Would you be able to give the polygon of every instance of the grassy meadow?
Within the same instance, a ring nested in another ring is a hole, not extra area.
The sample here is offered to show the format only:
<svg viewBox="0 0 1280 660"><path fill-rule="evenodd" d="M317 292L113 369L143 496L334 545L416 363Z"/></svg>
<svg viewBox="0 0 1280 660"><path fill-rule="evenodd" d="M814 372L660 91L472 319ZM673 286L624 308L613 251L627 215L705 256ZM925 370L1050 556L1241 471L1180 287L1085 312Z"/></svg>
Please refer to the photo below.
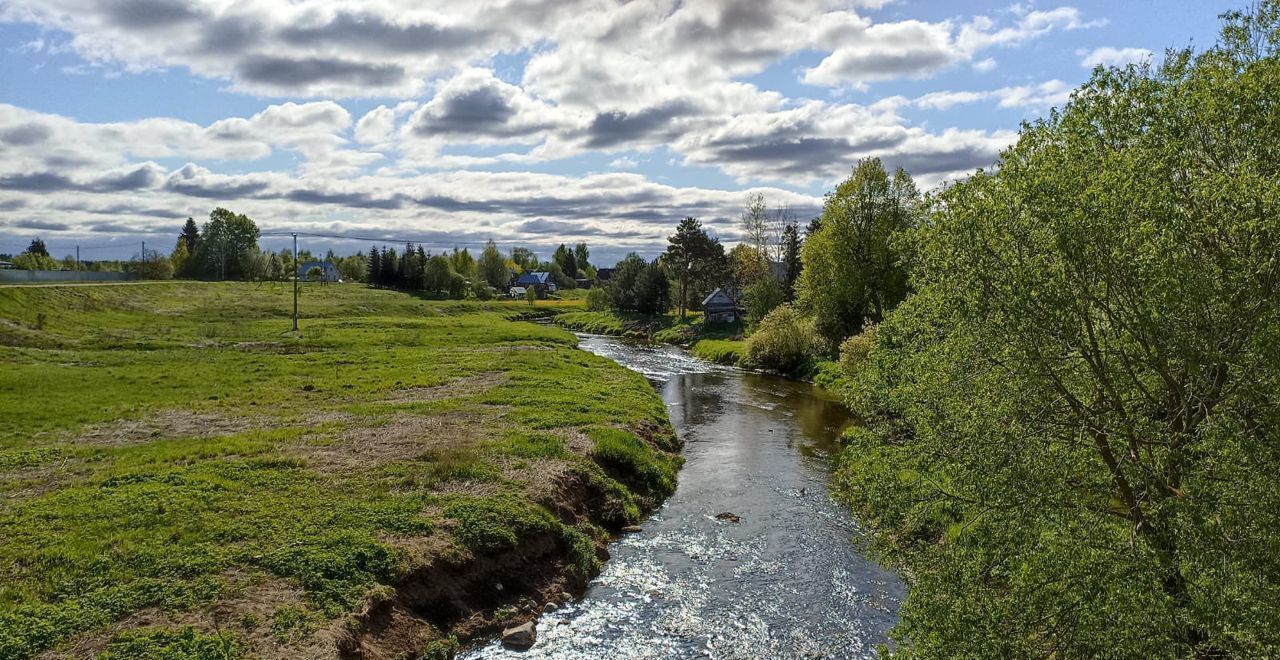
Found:
<svg viewBox="0 0 1280 660"><path fill-rule="evenodd" d="M306 285L301 298L302 333L290 333L290 285L174 282L126 286L13 287L0 289L0 657L315 657L447 653L458 637L527 615L548 595L579 585L598 568L597 552L608 530L631 523L673 489L679 449L660 399L641 376L575 348L575 337L560 328L512 320L576 302L449 302L353 285Z"/></svg>

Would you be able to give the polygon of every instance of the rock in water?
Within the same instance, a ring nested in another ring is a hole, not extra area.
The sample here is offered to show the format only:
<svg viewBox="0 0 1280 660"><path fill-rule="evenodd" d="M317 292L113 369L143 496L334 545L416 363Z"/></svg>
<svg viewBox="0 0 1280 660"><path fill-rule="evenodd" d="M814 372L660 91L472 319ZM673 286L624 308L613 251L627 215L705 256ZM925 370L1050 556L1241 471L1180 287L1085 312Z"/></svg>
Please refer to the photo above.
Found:
<svg viewBox="0 0 1280 660"><path fill-rule="evenodd" d="M530 621L520 625L504 629L501 640L504 645L520 648L528 648L534 645L536 638L536 630L534 622Z"/></svg>
<svg viewBox="0 0 1280 660"><path fill-rule="evenodd" d="M733 513L729 512L723 512L716 515L715 518L718 520L736 523L740 522L741 518L737 515Z"/></svg>
<svg viewBox="0 0 1280 660"><path fill-rule="evenodd" d="M621 531L624 533L638 533L642 531L641 527L637 525L630 525L622 528Z"/></svg>

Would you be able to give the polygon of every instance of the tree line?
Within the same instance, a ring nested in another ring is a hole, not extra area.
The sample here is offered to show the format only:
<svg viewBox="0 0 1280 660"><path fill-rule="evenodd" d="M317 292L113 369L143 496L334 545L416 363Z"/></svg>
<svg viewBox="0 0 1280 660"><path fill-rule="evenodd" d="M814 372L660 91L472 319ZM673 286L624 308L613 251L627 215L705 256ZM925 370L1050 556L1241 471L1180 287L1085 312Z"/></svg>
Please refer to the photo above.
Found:
<svg viewBox="0 0 1280 660"><path fill-rule="evenodd" d="M647 261L633 252L617 264L607 287L589 296L589 304L594 308L646 314L663 314L674 308L684 320L690 310L700 310L702 300L717 288L723 289L734 299L742 303L751 322L757 322L779 305L794 299L802 267L800 256L801 233L789 207L781 204L770 209L764 194L750 194L742 212L740 228L744 239L728 251L718 238L712 236L697 218L687 217L680 221L674 234L668 237L666 250L654 260Z"/></svg>

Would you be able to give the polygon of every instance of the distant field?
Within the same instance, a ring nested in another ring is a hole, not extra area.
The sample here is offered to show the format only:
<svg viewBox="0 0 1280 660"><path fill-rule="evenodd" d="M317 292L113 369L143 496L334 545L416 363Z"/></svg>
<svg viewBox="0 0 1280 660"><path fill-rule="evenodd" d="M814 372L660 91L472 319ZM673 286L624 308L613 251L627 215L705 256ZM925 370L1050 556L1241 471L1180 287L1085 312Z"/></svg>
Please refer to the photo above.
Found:
<svg viewBox="0 0 1280 660"><path fill-rule="evenodd" d="M547 594L578 586L594 571L605 529L629 524L673 489L679 449L660 399L641 376L575 348L575 338L565 330L507 319L564 303L430 301L355 285L307 285L301 299L302 335L289 335L292 293L288 284L173 283L129 286L6 288L0 294L0 658L25 658L54 649L56 655L130 657L322 657L437 652L451 647L450 633L463 636L527 614Z"/></svg>

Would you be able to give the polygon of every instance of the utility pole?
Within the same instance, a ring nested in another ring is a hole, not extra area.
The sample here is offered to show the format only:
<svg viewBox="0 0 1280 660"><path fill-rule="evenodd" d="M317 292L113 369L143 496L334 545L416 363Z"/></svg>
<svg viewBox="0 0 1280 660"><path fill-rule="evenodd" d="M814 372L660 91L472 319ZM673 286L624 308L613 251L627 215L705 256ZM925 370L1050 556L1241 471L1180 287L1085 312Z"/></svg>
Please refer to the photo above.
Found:
<svg viewBox="0 0 1280 660"><path fill-rule="evenodd" d="M80 246L76 244L76 271L79 271L81 269L80 252Z"/></svg>
<svg viewBox="0 0 1280 660"><path fill-rule="evenodd" d="M293 331L298 332L298 289L299 283L297 241L297 232L292 234L293 238L293 248L294 274L293 301L294 305L293 316Z"/></svg>
<svg viewBox="0 0 1280 660"><path fill-rule="evenodd" d="M142 241L141 246L141 260L145 261L146 260L146 256L145 241Z"/></svg>

